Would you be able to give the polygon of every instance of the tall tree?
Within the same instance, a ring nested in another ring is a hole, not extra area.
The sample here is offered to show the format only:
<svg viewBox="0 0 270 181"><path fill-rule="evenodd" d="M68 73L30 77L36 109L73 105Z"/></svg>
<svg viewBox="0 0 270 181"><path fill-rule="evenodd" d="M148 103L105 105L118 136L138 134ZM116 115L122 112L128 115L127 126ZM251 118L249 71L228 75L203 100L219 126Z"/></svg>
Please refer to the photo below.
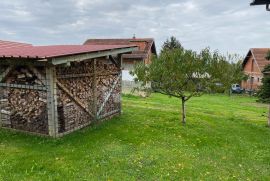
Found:
<svg viewBox="0 0 270 181"><path fill-rule="evenodd" d="M266 103L268 103L269 104L268 121L268 126L270 127L270 64L266 66L263 71L264 75L264 77L262 81L262 83L263 83L258 92L259 101ZM270 56L266 59L270 60ZM269 53L268 54L269 56Z"/></svg>
<svg viewBox="0 0 270 181"><path fill-rule="evenodd" d="M170 37L170 38L166 40L162 46L162 48L161 53L162 53L168 50L179 49L183 49L183 47L180 42L181 41L177 40L177 38L173 36Z"/></svg>
<svg viewBox="0 0 270 181"><path fill-rule="evenodd" d="M269 50L266 56L266 59L269 60L270 60L270 50Z"/></svg>
<svg viewBox="0 0 270 181"><path fill-rule="evenodd" d="M137 76L136 81L142 82L142 86L148 85L147 83L151 82L151 90L163 94L178 98L182 103L182 123L186 125L186 114L185 103L189 100L194 96L200 96L207 87L209 77L207 73L208 63L208 59L204 57L203 51L199 56L196 52L189 50L185 50L182 48L176 48L174 49L164 50L159 57L155 57L150 65L141 64L137 64L133 73Z"/></svg>

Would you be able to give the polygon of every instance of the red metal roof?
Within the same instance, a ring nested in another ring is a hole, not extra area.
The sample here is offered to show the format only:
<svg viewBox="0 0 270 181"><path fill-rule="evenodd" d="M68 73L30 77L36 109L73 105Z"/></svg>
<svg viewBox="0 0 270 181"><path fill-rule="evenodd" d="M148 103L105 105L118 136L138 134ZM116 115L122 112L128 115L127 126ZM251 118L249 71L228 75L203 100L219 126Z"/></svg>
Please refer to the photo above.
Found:
<svg viewBox="0 0 270 181"><path fill-rule="evenodd" d="M33 46L31 44L16 42L8 41L0 40L0 49L6 48L10 48L23 47L29 47Z"/></svg>
<svg viewBox="0 0 270 181"><path fill-rule="evenodd" d="M25 58L32 58L41 59L57 57L70 55L74 55L78 54L96 52L110 50L126 48L135 47L137 46L125 45L54 45L52 46L27 46L23 47L5 48L0 48L0 57L4 57Z"/></svg>

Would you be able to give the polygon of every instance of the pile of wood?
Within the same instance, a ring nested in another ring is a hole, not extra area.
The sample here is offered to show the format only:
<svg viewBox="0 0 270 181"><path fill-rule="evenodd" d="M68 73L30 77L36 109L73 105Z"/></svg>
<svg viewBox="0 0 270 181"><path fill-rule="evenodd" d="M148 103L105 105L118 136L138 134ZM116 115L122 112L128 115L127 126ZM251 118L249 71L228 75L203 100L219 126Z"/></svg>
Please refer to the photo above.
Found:
<svg viewBox="0 0 270 181"><path fill-rule="evenodd" d="M2 126L5 127L9 127L10 129L11 125L11 122L10 117L11 113L11 109L9 104L8 99L0 99L0 110L2 122ZM2 94L2 91L1 92Z"/></svg>
<svg viewBox="0 0 270 181"><path fill-rule="evenodd" d="M28 68L23 66L19 66L21 67L18 67L14 70L12 72L8 77L6 81L6 83L18 84L27 85L43 85L42 81L38 79L38 77Z"/></svg>
<svg viewBox="0 0 270 181"><path fill-rule="evenodd" d="M26 131L47 134L48 132L47 105L47 95L45 91L41 91L23 88L24 89L17 88L13 88L5 87L1 88L4 92L3 97L1 100L1 114L4 127L7 127ZM17 84L24 85L43 85L42 81L38 79L36 75L28 68L21 66L23 67L18 67L13 70L6 79L5 83Z"/></svg>
<svg viewBox="0 0 270 181"><path fill-rule="evenodd" d="M121 98L120 100L121 94L121 80L120 78L119 80L117 75L113 75L111 76L104 77L100 77L99 76L97 85L98 95L98 105L102 105L105 100L106 102L106 99L108 95L110 92L111 90L111 94L108 99L106 103L103 108L102 113L101 111L101 116L115 110L120 110L121 104ZM115 87L112 86L116 83Z"/></svg>
<svg viewBox="0 0 270 181"><path fill-rule="evenodd" d="M8 95L9 104L11 108L11 113L10 117L11 121L11 127L17 129L33 132L42 133L46 134L48 132L47 109L46 93L41 91L28 90L24 89L10 89L9 96Z"/></svg>
<svg viewBox="0 0 270 181"><path fill-rule="evenodd" d="M63 132L69 130L71 130L88 123L95 119L87 112L93 112L94 105L94 92L93 94L94 86L94 64L93 60L91 61L86 61L77 63L73 63L68 67L59 66L56 70L57 78L61 85L68 89L68 93L64 91L58 86L58 109L59 127L59 131ZM117 79L119 75L115 74L120 70L114 64L110 63L108 65L108 61L97 61L96 68L97 88L97 108L99 109L104 101L107 95L111 90ZM112 92L112 93L104 107L102 114L105 114L111 111L120 109L120 101L121 83L121 79L120 79Z"/></svg>

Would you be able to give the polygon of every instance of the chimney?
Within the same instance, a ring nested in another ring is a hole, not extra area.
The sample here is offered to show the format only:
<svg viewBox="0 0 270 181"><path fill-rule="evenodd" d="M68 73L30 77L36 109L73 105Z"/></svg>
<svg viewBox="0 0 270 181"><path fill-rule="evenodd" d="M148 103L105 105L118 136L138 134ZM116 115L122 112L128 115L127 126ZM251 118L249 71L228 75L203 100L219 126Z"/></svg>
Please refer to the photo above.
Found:
<svg viewBox="0 0 270 181"><path fill-rule="evenodd" d="M136 39L136 34L134 34L133 37L133 39Z"/></svg>

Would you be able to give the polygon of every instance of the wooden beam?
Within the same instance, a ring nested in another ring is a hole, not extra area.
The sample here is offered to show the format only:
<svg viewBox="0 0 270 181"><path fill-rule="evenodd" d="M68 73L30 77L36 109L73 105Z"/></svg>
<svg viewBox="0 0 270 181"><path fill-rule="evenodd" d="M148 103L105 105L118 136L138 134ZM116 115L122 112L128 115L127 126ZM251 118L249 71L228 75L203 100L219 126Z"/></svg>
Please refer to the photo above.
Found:
<svg viewBox="0 0 270 181"><path fill-rule="evenodd" d="M17 84L1 83L0 82L0 87L12 88L25 89L35 90L46 91L47 89L45 86L41 85L33 85Z"/></svg>
<svg viewBox="0 0 270 181"><path fill-rule="evenodd" d="M5 79L15 67L12 65L8 67L0 76L0 82L4 81Z"/></svg>
<svg viewBox="0 0 270 181"><path fill-rule="evenodd" d="M104 101L101 106L97 114L97 116L101 116L100 115L109 99L116 86L119 81L121 77L121 74L120 74L115 81L113 85L105 97Z"/></svg>
<svg viewBox="0 0 270 181"><path fill-rule="evenodd" d="M58 133L58 120L57 101L57 95L56 76L56 72L55 67L46 67L46 78L47 96L47 105L48 117L48 121L49 135L53 137L57 137Z"/></svg>
<svg viewBox="0 0 270 181"><path fill-rule="evenodd" d="M114 58L114 57L110 55L109 58L111 61L111 62L115 64L117 68L118 66L119 70L121 67L121 63L118 63L120 62L115 59Z"/></svg>
<svg viewBox="0 0 270 181"><path fill-rule="evenodd" d="M37 66L43 67L49 64L47 63L49 62L41 62L33 60L29 60L15 59L6 59L4 60L0 60L0 65L7 65L22 66L32 65Z"/></svg>
<svg viewBox="0 0 270 181"><path fill-rule="evenodd" d="M96 68L97 61L98 60L94 59L93 64L93 71L94 75L93 78L93 112L95 117L94 118L96 121L98 116L97 109L97 66Z"/></svg>
<svg viewBox="0 0 270 181"><path fill-rule="evenodd" d="M86 73L84 74L75 74L59 75L56 77L59 79L65 79L74 78L89 77L93 77L94 75L94 73ZM105 76L114 75L118 75L119 72L105 72L107 73L102 72L100 73L96 73L96 76Z"/></svg>
<svg viewBox="0 0 270 181"><path fill-rule="evenodd" d="M109 116L113 115L117 113L121 113L121 109L117 110L115 110L107 113L101 116L99 116L99 119L102 119L108 116Z"/></svg>
<svg viewBox="0 0 270 181"><path fill-rule="evenodd" d="M92 59L109 56L112 55L116 55L120 54L127 53L138 50L138 47L134 47L136 46L132 47L124 48L109 50L103 51L98 52L86 53L78 55L62 56L64 57L53 58L51 62L54 65L65 64L69 62L72 62L77 61L77 62L86 60L91 59Z"/></svg>
<svg viewBox="0 0 270 181"><path fill-rule="evenodd" d="M43 74L42 76L42 72L41 74L35 67L31 66L29 66L29 69L33 72L35 76L37 76L38 79L45 85L46 85L46 78Z"/></svg>

